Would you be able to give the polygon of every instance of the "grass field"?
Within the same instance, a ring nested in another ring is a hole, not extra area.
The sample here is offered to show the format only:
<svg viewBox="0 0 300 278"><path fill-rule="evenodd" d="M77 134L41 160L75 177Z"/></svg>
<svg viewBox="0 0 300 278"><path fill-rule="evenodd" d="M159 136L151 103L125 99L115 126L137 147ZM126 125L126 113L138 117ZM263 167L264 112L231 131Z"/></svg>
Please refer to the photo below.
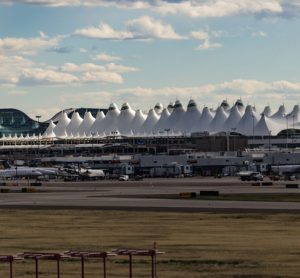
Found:
<svg viewBox="0 0 300 278"><path fill-rule="evenodd" d="M63 251L71 249L92 250L110 250L117 247L151 248L155 240L160 250L167 253L158 258L158 277L244 277L299 277L300 269L300 215L294 214L242 214L196 213L137 212L70 210L0 210L0 254L14 254L25 251ZM108 261L108 277L128 277L127 257L117 257ZM150 260L138 257L134 259L134 277L150 277ZM62 262L62 278L80 277L80 262L71 260ZM20 278L34 277L34 264L30 261L15 263L15 277ZM99 261L91 260L86 265L87 272L86 277L101 277L101 265ZM41 277L55 277L55 266L53 262L42 261L40 265ZM8 278L7 265L0 263L0 277Z"/></svg>

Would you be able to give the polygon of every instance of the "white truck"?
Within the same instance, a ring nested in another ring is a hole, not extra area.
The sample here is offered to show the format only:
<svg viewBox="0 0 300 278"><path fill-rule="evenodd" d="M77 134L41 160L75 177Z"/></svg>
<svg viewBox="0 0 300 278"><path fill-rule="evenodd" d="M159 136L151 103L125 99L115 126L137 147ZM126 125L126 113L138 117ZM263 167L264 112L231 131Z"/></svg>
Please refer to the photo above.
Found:
<svg viewBox="0 0 300 278"><path fill-rule="evenodd" d="M260 172L248 171L242 171L236 174L240 177L241 181L263 181L263 176Z"/></svg>

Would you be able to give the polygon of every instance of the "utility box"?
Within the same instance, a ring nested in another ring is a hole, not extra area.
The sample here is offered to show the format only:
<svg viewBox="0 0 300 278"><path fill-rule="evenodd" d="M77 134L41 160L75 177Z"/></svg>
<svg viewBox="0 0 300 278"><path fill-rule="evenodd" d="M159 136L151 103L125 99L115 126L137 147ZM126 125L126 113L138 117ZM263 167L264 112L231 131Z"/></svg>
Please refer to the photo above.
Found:
<svg viewBox="0 0 300 278"><path fill-rule="evenodd" d="M127 164L123 164L122 167L122 174L125 175L133 175L134 173L134 166Z"/></svg>
<svg viewBox="0 0 300 278"><path fill-rule="evenodd" d="M181 171L184 176L191 176L193 172L193 167L190 165L182 165L181 167Z"/></svg>
<svg viewBox="0 0 300 278"><path fill-rule="evenodd" d="M259 172L267 172L268 170L268 165L266 164L259 164L258 167L257 166Z"/></svg>

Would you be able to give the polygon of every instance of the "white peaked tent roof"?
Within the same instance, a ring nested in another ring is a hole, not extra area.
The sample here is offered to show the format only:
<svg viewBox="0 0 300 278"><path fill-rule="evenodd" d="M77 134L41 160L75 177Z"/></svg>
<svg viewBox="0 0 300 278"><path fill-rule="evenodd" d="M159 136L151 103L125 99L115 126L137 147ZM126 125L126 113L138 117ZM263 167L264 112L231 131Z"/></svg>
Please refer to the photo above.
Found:
<svg viewBox="0 0 300 278"><path fill-rule="evenodd" d="M213 114L209 108L208 107L204 107L202 111L201 117L199 119L193 127L192 130L192 132L198 132L209 131L209 127L211 122L212 122L213 118Z"/></svg>
<svg viewBox="0 0 300 278"><path fill-rule="evenodd" d="M155 133L164 132L165 126L165 125L167 121L170 116L170 113L168 109L166 108L164 108L160 116L160 118L153 128L153 130Z"/></svg>
<svg viewBox="0 0 300 278"><path fill-rule="evenodd" d="M170 114L171 114L174 108L174 103L172 102L171 101L167 107L168 110Z"/></svg>
<svg viewBox="0 0 300 278"><path fill-rule="evenodd" d="M225 121L227 120L228 116L229 115L225 112L223 107L221 106L219 106L216 111L216 113L213 119L210 124L209 129L209 131L216 132L218 132L223 131Z"/></svg>
<svg viewBox="0 0 300 278"><path fill-rule="evenodd" d="M80 126L83 120L80 116L78 112L73 112L73 114L71 120L69 124L66 128L66 131L68 135L74 134L73 135L77 133Z"/></svg>
<svg viewBox="0 0 300 278"><path fill-rule="evenodd" d="M298 123L300 120L300 110L299 105L295 105L293 108L293 110L287 115L288 119L288 120L292 120L293 122L293 124Z"/></svg>
<svg viewBox="0 0 300 278"><path fill-rule="evenodd" d="M156 124L158 121L160 117L157 114L154 109L150 109L148 113L148 115L145 121L140 130L140 132L144 132L149 134L153 133L153 129Z"/></svg>
<svg viewBox="0 0 300 278"><path fill-rule="evenodd" d="M84 132L87 135L96 134L97 132L99 133L104 131L103 123L105 116L103 112L104 111L99 110L96 116L96 118L93 123L89 130Z"/></svg>
<svg viewBox="0 0 300 278"><path fill-rule="evenodd" d="M80 137L81 136L85 134L88 134L92 126L95 121L95 119L92 115L91 112L87 111L86 111L84 115L83 121L82 122L78 129L78 133Z"/></svg>
<svg viewBox="0 0 300 278"><path fill-rule="evenodd" d="M201 113L198 108L196 102L192 99L188 102L187 109L181 120L180 124L179 122L180 130L185 133L189 133L192 129L193 126L199 121L201 114Z"/></svg>
<svg viewBox="0 0 300 278"><path fill-rule="evenodd" d="M269 117L273 114L272 113L270 106L269 105L265 107L262 113L263 114L267 117Z"/></svg>
<svg viewBox="0 0 300 278"><path fill-rule="evenodd" d="M34 139L38 139L40 135L38 136L37 136L34 134L29 138ZM54 132L53 135L55 136ZM43 137L43 136L44 135L40 136Z"/></svg>
<svg viewBox="0 0 300 278"><path fill-rule="evenodd" d="M237 106L237 108L238 108L240 112L244 112L245 111L245 107L241 99L239 99L235 102L235 106Z"/></svg>
<svg viewBox="0 0 300 278"><path fill-rule="evenodd" d="M258 114L254 112L253 108L251 105L247 105L245 112L237 127L237 132L238 132L245 135L253 135L253 129L257 123L259 119L259 115Z"/></svg>
<svg viewBox="0 0 300 278"><path fill-rule="evenodd" d="M139 109L139 110L136 111L134 119L132 121L131 126L131 130L134 132L132 133L136 133L140 132L140 130L146 119L146 115L142 112L143 111Z"/></svg>
<svg viewBox="0 0 300 278"><path fill-rule="evenodd" d="M157 103L154 108L154 109L157 114L161 114L161 113L163 110L163 105L161 103Z"/></svg>
<svg viewBox="0 0 300 278"><path fill-rule="evenodd" d="M267 117L263 114L262 115L259 121L256 125L254 131L255 135L265 136L270 135L276 135L284 128L283 124L281 124L272 119Z"/></svg>
<svg viewBox="0 0 300 278"><path fill-rule="evenodd" d="M114 132L118 130L117 126L118 118L119 114L120 116L120 111L115 103L112 103L109 107L108 111L103 121L103 130L100 132L104 131L106 134L110 134L113 130Z"/></svg>
<svg viewBox="0 0 300 278"><path fill-rule="evenodd" d="M69 124L71 121L68 116L67 113L64 112L62 116L61 116L59 121L55 127L53 131L55 133L56 137L65 137L67 136L66 129Z"/></svg>
<svg viewBox="0 0 300 278"><path fill-rule="evenodd" d="M141 110L133 111L127 102L122 105L121 112L114 103L110 104L106 117L100 110L95 120L90 112L86 112L83 120L78 113L74 112L71 120L65 111L62 112L56 126L52 120L43 135L44 138L60 137L73 138L80 138L92 136L107 135L115 134L116 131L122 135L132 136L133 134L147 136L161 136L162 133L177 135L184 133L188 134L192 132L202 132L206 131L210 132L233 131L249 136L256 135L267 135L270 129L274 135L287 127L300 128L300 110L299 105L295 105L292 111L288 114L285 113L285 109L282 104L276 113L271 116L271 109L267 105L262 112L263 117L260 116L250 104L245 109L241 100L237 100L234 106L230 110L225 111L229 106L225 100L215 111L205 106L201 114L194 100L190 100L186 112L179 100L177 100L174 106L171 107L172 112L170 113L168 108L164 108L160 114L156 113L163 107L159 102L146 116ZM29 139L27 135L23 138ZM18 138L22 141L22 136Z"/></svg>
<svg viewBox="0 0 300 278"><path fill-rule="evenodd" d="M173 111L172 112L170 116L167 120L165 125L165 129L169 129L175 131L173 132L179 131L179 124L185 112L185 111L180 101L178 100L176 100Z"/></svg>
<svg viewBox="0 0 300 278"><path fill-rule="evenodd" d="M50 138L56 137L55 136L54 129L56 126L52 120L51 120L46 130L43 135L43 137Z"/></svg>
<svg viewBox="0 0 300 278"><path fill-rule="evenodd" d="M286 110L284 105L281 105L276 113L271 116L272 119L279 120L284 120L285 118Z"/></svg>
<svg viewBox="0 0 300 278"><path fill-rule="evenodd" d="M236 105L235 105L231 108L229 116L225 122L224 124L223 131L234 131L231 129L236 129L242 117L242 114Z"/></svg>
<svg viewBox="0 0 300 278"><path fill-rule="evenodd" d="M226 111L226 112L230 110L230 106L227 101L228 100L223 100L220 106L223 107L224 111Z"/></svg>
<svg viewBox="0 0 300 278"><path fill-rule="evenodd" d="M124 103L121 108L121 111L117 120L117 129L119 130L120 134L129 134L131 130L132 122L135 116L135 111L131 109L130 105L128 103Z"/></svg>

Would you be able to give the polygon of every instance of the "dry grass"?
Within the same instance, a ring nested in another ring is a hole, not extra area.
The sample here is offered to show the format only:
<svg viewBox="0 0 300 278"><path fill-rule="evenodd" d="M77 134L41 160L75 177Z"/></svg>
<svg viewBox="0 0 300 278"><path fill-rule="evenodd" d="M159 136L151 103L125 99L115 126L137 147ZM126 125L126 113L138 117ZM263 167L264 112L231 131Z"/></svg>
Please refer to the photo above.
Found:
<svg viewBox="0 0 300 278"><path fill-rule="evenodd" d="M153 242L157 241L161 250L168 253L158 258L158 271L159 277L265 277L299 277L300 269L300 217L296 214L239 214L139 212L59 210L0 210L0 254L13 254L25 251L62 251L71 249L92 250L109 250L116 247L129 247L144 248L151 247ZM128 277L127 258L109 259L108 268L108 277ZM134 271L134 277L150 277L150 261L145 258L135 258ZM80 263L73 261L64 261L62 265L63 278L80 277ZM33 277L34 263L29 261L16 263L15 268L16 277L21 278ZM86 277L101 277L101 264L97 261L89 261L86 265L87 273ZM41 277L55 277L55 263L44 261L40 265ZM0 278L8 277L4 263L0 268Z"/></svg>

